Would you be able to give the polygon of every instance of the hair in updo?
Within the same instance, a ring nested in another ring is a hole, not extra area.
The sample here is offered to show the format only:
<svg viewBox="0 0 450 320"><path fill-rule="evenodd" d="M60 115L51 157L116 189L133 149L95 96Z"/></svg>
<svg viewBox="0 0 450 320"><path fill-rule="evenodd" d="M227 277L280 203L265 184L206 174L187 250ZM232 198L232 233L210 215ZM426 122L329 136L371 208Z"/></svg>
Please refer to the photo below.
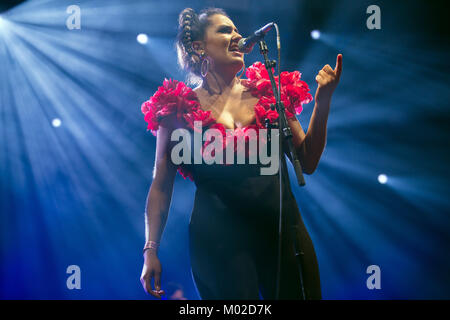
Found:
<svg viewBox="0 0 450 320"><path fill-rule="evenodd" d="M192 41L203 40L206 30L210 23L209 18L210 17L216 14L224 15L224 16L229 17L223 9L215 8L208 8L201 11L199 15L191 8L186 8L179 14L179 23L176 44L178 59L178 63L182 69L188 72L187 81L191 85L200 84L202 80L201 75L201 61L199 56L195 51L192 45Z"/></svg>

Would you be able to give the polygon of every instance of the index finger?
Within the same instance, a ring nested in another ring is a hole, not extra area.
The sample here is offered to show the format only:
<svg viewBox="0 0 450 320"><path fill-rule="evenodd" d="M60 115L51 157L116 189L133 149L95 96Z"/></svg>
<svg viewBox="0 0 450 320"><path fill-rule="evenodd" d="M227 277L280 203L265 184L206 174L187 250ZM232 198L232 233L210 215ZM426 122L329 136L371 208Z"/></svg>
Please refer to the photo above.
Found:
<svg viewBox="0 0 450 320"><path fill-rule="evenodd" d="M161 298L162 300L161 295L165 293L164 292L163 290L160 291L152 290L151 289L150 294L153 296L161 300Z"/></svg>
<svg viewBox="0 0 450 320"><path fill-rule="evenodd" d="M159 272L155 272L154 277L154 288L153 293L155 293L161 300L161 295L165 294L164 290L161 290L161 286L160 282L161 278L161 273Z"/></svg>
<svg viewBox="0 0 450 320"><path fill-rule="evenodd" d="M334 70L336 74L337 77L340 77L342 70L342 54L338 54L336 62L336 65Z"/></svg>
<svg viewBox="0 0 450 320"><path fill-rule="evenodd" d="M147 277L143 279L143 285L146 292L146 293L151 295L159 299L161 299L161 297L159 293L158 295L158 291L153 289L151 285L151 281L152 277ZM164 294L163 290L162 293L163 294Z"/></svg>
<svg viewBox="0 0 450 320"><path fill-rule="evenodd" d="M164 291L160 290L155 284L155 279L154 282L153 289L151 286L151 278L149 281L149 293L153 296L159 299L161 299L161 295L164 294Z"/></svg>

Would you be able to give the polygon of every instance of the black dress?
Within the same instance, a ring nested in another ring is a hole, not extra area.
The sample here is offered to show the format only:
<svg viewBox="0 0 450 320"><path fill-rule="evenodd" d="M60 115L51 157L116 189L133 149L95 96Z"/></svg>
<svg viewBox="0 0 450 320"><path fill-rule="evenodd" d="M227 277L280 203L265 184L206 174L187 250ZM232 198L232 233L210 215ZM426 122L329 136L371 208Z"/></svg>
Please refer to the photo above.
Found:
<svg viewBox="0 0 450 320"><path fill-rule="evenodd" d="M189 166L196 185L195 199L189 226L190 254L193 278L202 299L260 299L260 292L263 299L276 299L276 280L278 257L279 175L260 175L260 165L196 165ZM280 299L302 299L302 293L298 265L295 255L290 230L294 232L296 241L303 253L301 261L304 286L306 299L321 299L321 293L318 263L313 245L302 219L288 180L284 185L283 194L283 213L289 224L284 224L283 229L280 292ZM286 229L287 225L296 227L292 229Z"/></svg>
<svg viewBox="0 0 450 320"><path fill-rule="evenodd" d="M263 299L275 299L276 289L277 269L279 202L279 175L260 175L260 165L184 164L179 167L179 172L185 177L193 179L197 187L189 228L190 254L193 278L202 299L260 299L260 292ZM307 299L321 299L321 292L318 263L313 245L303 222L295 199L288 181L285 182L283 194L283 211L289 222L285 223L282 241L280 295L280 299L302 299L299 271L292 240L291 231L302 253L301 257L305 294ZM182 82L166 79L163 84L151 98L142 104L141 109L148 124L148 128L155 135L162 120L169 115L176 115L188 131L193 144L194 121L202 121L203 128L215 127L225 129L211 115L210 111L203 110L194 91ZM279 114L269 108L274 101L269 78L263 64L257 62L248 68L246 74L248 79L241 81L259 100L255 107L255 122L247 127L264 128L263 123L267 119L274 123ZM312 101L307 84L300 80L300 72L294 71L281 74L283 83L281 95L288 118L301 113L303 103ZM291 230L287 225L296 227Z"/></svg>

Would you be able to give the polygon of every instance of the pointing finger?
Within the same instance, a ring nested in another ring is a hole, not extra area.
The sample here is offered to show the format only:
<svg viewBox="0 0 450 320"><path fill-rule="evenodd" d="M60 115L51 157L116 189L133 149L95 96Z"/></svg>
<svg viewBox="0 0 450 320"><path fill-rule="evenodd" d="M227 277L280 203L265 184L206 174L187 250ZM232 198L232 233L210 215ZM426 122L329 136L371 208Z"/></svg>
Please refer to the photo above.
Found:
<svg viewBox="0 0 450 320"><path fill-rule="evenodd" d="M337 77L340 77L342 70L342 54L338 54L336 62L336 65L334 70L336 74Z"/></svg>

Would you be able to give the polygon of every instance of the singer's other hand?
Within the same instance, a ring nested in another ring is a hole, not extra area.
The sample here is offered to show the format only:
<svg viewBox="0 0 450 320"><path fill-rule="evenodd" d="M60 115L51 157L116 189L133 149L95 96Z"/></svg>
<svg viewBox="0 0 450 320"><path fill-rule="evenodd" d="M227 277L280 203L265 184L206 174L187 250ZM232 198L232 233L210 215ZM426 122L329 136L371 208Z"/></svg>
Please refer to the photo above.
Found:
<svg viewBox="0 0 450 320"><path fill-rule="evenodd" d="M316 103L330 103L332 95L339 82L342 71L342 54L338 54L336 61L336 65L334 69L333 69L327 64L320 70L315 79L318 84L318 86L315 97Z"/></svg>

